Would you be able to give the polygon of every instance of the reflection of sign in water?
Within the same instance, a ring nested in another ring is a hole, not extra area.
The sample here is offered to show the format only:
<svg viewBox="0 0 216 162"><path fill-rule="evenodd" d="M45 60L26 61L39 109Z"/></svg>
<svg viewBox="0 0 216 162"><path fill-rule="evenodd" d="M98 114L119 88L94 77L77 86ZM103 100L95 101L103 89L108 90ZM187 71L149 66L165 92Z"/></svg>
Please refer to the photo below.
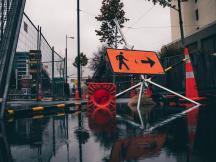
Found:
<svg viewBox="0 0 216 162"><path fill-rule="evenodd" d="M164 71L157 56L155 52L145 51L125 50L111 49L107 49L107 51L108 57L112 67L113 71L117 73L127 73L146 74L164 74Z"/></svg>
<svg viewBox="0 0 216 162"><path fill-rule="evenodd" d="M134 137L126 139L119 140L113 145L110 157L110 161L114 162L125 161L131 161L139 159L139 160L148 158L154 156L158 155L160 153L161 149L165 142L166 138L166 134L162 133L157 133L159 134L149 134L141 136Z"/></svg>

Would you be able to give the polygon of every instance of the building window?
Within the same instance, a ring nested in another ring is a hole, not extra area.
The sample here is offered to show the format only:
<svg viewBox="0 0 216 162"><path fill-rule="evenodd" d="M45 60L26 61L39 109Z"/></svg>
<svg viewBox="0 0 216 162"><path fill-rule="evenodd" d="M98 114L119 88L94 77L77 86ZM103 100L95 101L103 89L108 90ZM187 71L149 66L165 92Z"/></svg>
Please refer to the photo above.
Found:
<svg viewBox="0 0 216 162"><path fill-rule="evenodd" d="M24 30L27 34L28 32L28 25L25 21L24 23Z"/></svg>
<svg viewBox="0 0 216 162"><path fill-rule="evenodd" d="M199 20L199 12L197 8L195 11L196 20Z"/></svg>

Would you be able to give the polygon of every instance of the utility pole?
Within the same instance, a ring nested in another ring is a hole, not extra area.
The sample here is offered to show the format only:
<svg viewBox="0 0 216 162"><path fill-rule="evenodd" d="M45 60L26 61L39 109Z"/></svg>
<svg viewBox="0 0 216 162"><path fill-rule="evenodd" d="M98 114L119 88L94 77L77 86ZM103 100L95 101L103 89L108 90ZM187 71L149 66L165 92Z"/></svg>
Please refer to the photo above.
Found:
<svg viewBox="0 0 216 162"><path fill-rule="evenodd" d="M185 47L184 34L183 24L182 13L182 8L181 10L182 5L181 7L182 2L186 2L186 0L177 0L177 4L178 8L177 9L175 5L172 5L172 1L168 0L158 0L154 3L154 0L152 0L155 5L155 3L159 2L160 4L161 5L165 7L167 6L177 11L178 12L179 20L180 31L181 41L181 47L183 48Z"/></svg>
<svg viewBox="0 0 216 162"><path fill-rule="evenodd" d="M183 49L185 45L184 38L184 33L183 24L182 15L181 4L181 0L178 0L178 7L179 21L180 28L181 40L181 46Z"/></svg>
<svg viewBox="0 0 216 162"><path fill-rule="evenodd" d="M78 51L77 56L78 60L77 65L77 74L78 86L78 90L79 98L81 99L82 94L81 93L81 85L80 70L80 4L79 0L77 0L77 53Z"/></svg>

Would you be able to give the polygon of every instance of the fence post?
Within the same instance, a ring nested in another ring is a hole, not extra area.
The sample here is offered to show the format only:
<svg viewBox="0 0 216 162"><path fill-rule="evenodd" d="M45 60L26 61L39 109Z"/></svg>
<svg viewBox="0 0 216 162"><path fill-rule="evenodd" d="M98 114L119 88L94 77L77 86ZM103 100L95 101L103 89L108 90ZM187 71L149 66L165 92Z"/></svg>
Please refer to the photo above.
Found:
<svg viewBox="0 0 216 162"><path fill-rule="evenodd" d="M52 82L51 91L52 95L51 93L52 96L53 101L54 99L54 47L52 47Z"/></svg>
<svg viewBox="0 0 216 162"><path fill-rule="evenodd" d="M37 75L36 90L36 100L38 100L39 92L39 80L40 82L39 74L39 59L37 55L36 59L37 57ZM40 48L40 28L38 25L37 33L38 31L37 36L37 50L41 49Z"/></svg>
<svg viewBox="0 0 216 162"><path fill-rule="evenodd" d="M66 82L65 75L65 65L66 61L65 63L66 59L64 57L63 60L63 66L64 64L62 71L63 75L62 73L63 83L63 97L65 100L65 80Z"/></svg>

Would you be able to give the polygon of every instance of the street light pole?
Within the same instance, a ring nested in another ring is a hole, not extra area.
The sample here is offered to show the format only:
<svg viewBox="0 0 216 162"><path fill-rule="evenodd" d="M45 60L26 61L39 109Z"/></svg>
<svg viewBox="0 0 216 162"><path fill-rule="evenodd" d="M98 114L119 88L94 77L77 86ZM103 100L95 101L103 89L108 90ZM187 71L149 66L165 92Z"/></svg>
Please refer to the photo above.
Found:
<svg viewBox="0 0 216 162"><path fill-rule="evenodd" d="M77 56L78 59L77 64L77 73L78 87L78 92L80 100L81 98L81 85L80 70L80 4L79 0L77 0L77 53L78 51Z"/></svg>
<svg viewBox="0 0 216 162"><path fill-rule="evenodd" d="M69 38L74 39L74 37L68 37L66 34L66 42L65 55L65 77L66 75L65 81L66 85L68 82L68 78L67 80L68 76L67 68L68 66L67 65L68 61L68 57L67 52L68 54L67 45L67 39Z"/></svg>

